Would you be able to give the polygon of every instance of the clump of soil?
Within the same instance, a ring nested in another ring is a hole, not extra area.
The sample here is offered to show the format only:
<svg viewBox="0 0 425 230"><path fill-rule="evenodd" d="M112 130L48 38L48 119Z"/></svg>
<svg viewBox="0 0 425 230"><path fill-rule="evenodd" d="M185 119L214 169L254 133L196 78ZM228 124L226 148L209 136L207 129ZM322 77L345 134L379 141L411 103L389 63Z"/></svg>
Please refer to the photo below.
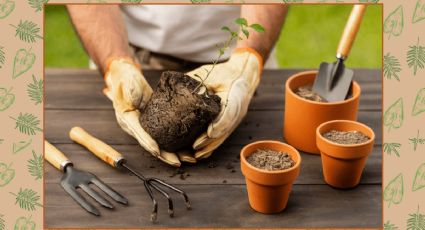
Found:
<svg viewBox="0 0 425 230"><path fill-rule="evenodd" d="M366 135L359 131L344 131L332 130L321 135L323 136L323 137L333 142L340 144L358 144L363 143L371 139L370 138L370 137Z"/></svg>
<svg viewBox="0 0 425 230"><path fill-rule="evenodd" d="M151 99L147 104L141 115L140 120L142 126L151 136L157 142L161 149L171 152L174 152L189 147L194 143L195 139L205 131L208 125L219 113L221 109L220 97L208 94L198 94L198 92L194 92L197 88L200 82L180 72L166 71L162 73L158 84L152 95Z"/></svg>
<svg viewBox="0 0 425 230"><path fill-rule="evenodd" d="M283 170L286 169L293 167L295 165L295 161L292 159L290 155L284 152L277 151L266 149L258 149L253 153L249 156L246 159L248 163L257 168L262 169L269 171Z"/></svg>
<svg viewBox="0 0 425 230"><path fill-rule="evenodd" d="M295 93L299 96L303 98L311 101L320 102L326 102L326 100L312 90L313 85L305 85L307 86L302 86L297 89Z"/></svg>

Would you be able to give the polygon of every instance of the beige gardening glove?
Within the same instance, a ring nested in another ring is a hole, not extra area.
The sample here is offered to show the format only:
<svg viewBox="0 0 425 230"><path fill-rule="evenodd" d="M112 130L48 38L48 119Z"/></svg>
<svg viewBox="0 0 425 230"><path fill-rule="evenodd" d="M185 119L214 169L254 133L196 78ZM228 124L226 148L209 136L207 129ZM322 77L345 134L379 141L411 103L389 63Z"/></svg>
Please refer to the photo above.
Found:
<svg viewBox="0 0 425 230"><path fill-rule="evenodd" d="M228 61L220 64L217 64L206 80L207 70L211 69L211 65L202 66L188 73L188 75L197 80L203 79L207 88L221 98L221 112L213 122L209 125L208 130L199 137L197 139L193 145L195 152L195 159L201 159L209 157L215 149L219 147L225 140L237 127L247 113L249 103L260 81L260 77L262 69L263 61L261 55L251 48L238 48L233 53Z"/></svg>
<svg viewBox="0 0 425 230"><path fill-rule="evenodd" d="M153 93L152 89L142 74L140 67L131 60L123 58L115 58L109 62L105 76L106 87L104 91L105 94L113 103L117 120L122 129L137 140L142 147L156 157L168 164L179 167L181 164L176 154L161 150L156 142L142 127L139 120L140 114L139 108L143 109Z"/></svg>

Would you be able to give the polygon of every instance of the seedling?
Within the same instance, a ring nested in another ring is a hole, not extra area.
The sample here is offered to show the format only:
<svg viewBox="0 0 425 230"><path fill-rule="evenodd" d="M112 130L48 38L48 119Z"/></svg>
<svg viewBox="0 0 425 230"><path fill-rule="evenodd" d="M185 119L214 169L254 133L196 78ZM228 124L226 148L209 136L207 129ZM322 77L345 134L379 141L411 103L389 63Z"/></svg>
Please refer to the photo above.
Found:
<svg viewBox="0 0 425 230"><path fill-rule="evenodd" d="M197 74L194 75L200 79L200 84L195 88L194 93L202 86L206 88L204 83L209 77L211 73L222 57L236 39L243 40L244 38L248 39L250 34L249 29L252 29L257 32L261 33L265 31L262 25L256 23L248 24L248 21L244 18L239 18L235 20L235 24L238 26L238 31L234 31L227 26L224 26L220 29L229 33L229 37L225 42L221 44L217 44L216 46L218 50L218 54L217 58L212 61L212 65L210 69L205 69L207 74L204 80ZM239 36L239 30L242 31L243 36ZM205 91L204 93L206 93L206 89ZM207 94L204 95L208 96Z"/></svg>

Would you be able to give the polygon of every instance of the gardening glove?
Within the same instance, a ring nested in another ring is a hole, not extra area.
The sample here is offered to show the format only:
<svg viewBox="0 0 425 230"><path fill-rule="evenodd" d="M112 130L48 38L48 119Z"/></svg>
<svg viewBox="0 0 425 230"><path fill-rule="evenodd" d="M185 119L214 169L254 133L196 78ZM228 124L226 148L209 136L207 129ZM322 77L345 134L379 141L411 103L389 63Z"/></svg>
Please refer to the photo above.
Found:
<svg viewBox="0 0 425 230"><path fill-rule="evenodd" d="M106 87L104 90L104 94L112 101L118 123L124 131L136 139L142 147L153 155L166 163L177 167L181 165L181 164L176 154L160 150L159 146L156 142L142 127L139 120L140 114L139 109L143 109L153 93L152 89L142 74L139 66L131 60L122 58L115 58L109 62L105 76Z"/></svg>
<svg viewBox="0 0 425 230"><path fill-rule="evenodd" d="M260 77L262 69L263 61L261 55L251 48L238 48L233 53L228 61L220 64L217 64L206 79L207 71L211 69L213 65L205 65L188 73L188 75L197 80L201 80L208 89L210 91L221 98L221 111L215 120L209 126L207 131L197 138L192 148L196 151L194 155L196 159L201 159L209 157L215 149L219 147L224 141L237 127L247 113L249 103L260 81Z"/></svg>

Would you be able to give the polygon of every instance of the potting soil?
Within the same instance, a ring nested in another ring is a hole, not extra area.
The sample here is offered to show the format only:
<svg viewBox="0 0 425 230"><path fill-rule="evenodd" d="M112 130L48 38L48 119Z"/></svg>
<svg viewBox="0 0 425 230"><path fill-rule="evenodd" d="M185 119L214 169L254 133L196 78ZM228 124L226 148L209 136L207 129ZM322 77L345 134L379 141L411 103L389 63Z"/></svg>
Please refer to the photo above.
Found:
<svg viewBox="0 0 425 230"><path fill-rule="evenodd" d="M366 135L359 131L344 131L332 130L321 135L323 136L323 137L333 142L340 144L358 144L363 143L371 139L370 138L370 137Z"/></svg>
<svg viewBox="0 0 425 230"><path fill-rule="evenodd" d="M284 152L277 151L266 149L258 149L249 156L246 159L248 163L257 168L262 169L269 171L283 170L286 169L293 167L295 165L295 161L292 159L290 155Z"/></svg>
<svg viewBox="0 0 425 230"><path fill-rule="evenodd" d="M312 101L321 102L325 102L327 101L318 94L312 91L312 85L305 85L307 86L302 86L297 89L295 93L299 96L303 98Z"/></svg>

